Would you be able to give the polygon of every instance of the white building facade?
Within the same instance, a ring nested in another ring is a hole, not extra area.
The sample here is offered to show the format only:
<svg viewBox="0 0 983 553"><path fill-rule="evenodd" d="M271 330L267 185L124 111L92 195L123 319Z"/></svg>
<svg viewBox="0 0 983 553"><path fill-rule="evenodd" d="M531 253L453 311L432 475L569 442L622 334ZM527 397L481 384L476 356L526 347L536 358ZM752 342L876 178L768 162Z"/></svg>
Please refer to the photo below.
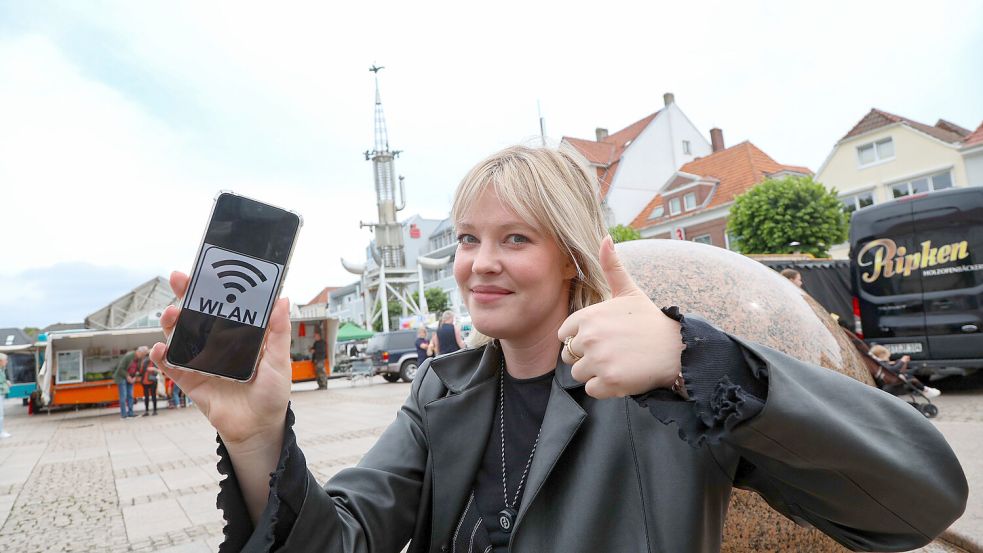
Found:
<svg viewBox="0 0 983 553"><path fill-rule="evenodd" d="M602 128L596 129L596 141L565 137L563 141L580 151L597 171L601 186L602 199L608 215L608 225L629 225L678 168L694 159L712 154L712 146L677 105L672 94L664 94L664 108L653 114L613 134Z"/></svg>

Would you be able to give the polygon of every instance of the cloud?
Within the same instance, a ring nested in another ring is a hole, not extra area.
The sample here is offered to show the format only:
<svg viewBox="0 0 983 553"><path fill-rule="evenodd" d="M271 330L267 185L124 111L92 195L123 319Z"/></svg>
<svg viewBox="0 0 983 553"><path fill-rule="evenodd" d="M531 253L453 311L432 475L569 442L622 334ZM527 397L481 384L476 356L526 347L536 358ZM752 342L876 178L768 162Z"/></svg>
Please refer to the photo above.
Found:
<svg viewBox="0 0 983 553"><path fill-rule="evenodd" d="M538 99L549 136L592 137L596 126L617 130L662 107L662 92L675 91L677 101L698 128L722 127L729 145L748 138L780 162L817 167L835 143L872 105L932 124L939 116L974 128L983 116L980 105L983 4L939 1L930 6L830 1L820 7L750 1L661 4L614 0L600 9L596 4L502 1L491 7L450 2L304 3L285 5L243 2L0 2L0 209L4 230L16 240L17 254L4 257L0 279L65 262L125 268L145 280L175 268L189 271L215 193L228 189L298 211L306 218L285 290L295 301L307 301L325 286L353 282L337 259L359 260L371 235L357 224L377 219L371 169L360 153L372 146L374 83L366 68L374 62L387 66L380 76L391 145L404 151L396 163L397 174L406 175L407 208L402 217L417 213L436 218L446 215L454 186L473 163L499 148L538 135ZM25 281L16 293L41 293Z"/></svg>
<svg viewBox="0 0 983 553"><path fill-rule="evenodd" d="M12 327L33 326L40 328L58 322L80 322L88 315L100 309L156 275L149 277L126 268L115 266L101 266L85 263L59 263L51 266L35 268L7 276L0 276L0 327Z"/></svg>

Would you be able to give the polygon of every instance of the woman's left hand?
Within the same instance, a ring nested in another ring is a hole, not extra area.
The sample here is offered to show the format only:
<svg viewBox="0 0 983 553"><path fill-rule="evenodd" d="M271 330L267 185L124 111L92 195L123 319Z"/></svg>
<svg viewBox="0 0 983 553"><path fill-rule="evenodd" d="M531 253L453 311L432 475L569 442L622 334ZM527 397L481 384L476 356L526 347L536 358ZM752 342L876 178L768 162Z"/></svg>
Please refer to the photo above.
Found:
<svg viewBox="0 0 983 553"><path fill-rule="evenodd" d="M663 313L634 282L620 261L615 251L612 239L608 236L602 241L600 249L600 262L612 294L611 299L582 309L570 315L559 328L558 337L561 342L572 336L569 345L563 348L562 359L572 365L572 377L586 383L585 390L590 396L600 399L639 394L659 388L670 388L680 372L683 346L680 324Z"/></svg>

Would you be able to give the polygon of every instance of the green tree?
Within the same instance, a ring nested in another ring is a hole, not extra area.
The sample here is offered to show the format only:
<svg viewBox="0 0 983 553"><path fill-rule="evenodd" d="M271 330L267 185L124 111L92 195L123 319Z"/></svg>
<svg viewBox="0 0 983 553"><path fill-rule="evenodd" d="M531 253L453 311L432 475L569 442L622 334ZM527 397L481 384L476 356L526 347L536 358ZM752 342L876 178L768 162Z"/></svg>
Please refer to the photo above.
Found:
<svg viewBox="0 0 983 553"><path fill-rule="evenodd" d="M768 179L736 198L728 219L728 230L736 239L737 248L744 254L790 253L797 252L808 253L818 257L827 257L829 247L845 241L847 237L848 219L835 190L829 190L809 177L786 177L782 179Z"/></svg>
<svg viewBox="0 0 983 553"><path fill-rule="evenodd" d="M439 288L429 288L424 290L424 295L426 299L428 308L430 312L439 314L448 309L449 305L449 298L447 293L443 290Z"/></svg>
<svg viewBox="0 0 983 553"><path fill-rule="evenodd" d="M641 239L642 238L640 232L626 225L619 224L608 229L610 235L615 243Z"/></svg>
<svg viewBox="0 0 983 553"><path fill-rule="evenodd" d="M388 299L388 310L390 325L390 330L395 329L400 317L402 316L402 303L397 299ZM380 333L383 329L382 319L380 318L373 323L373 330ZM374 308L378 309L381 304L377 301Z"/></svg>

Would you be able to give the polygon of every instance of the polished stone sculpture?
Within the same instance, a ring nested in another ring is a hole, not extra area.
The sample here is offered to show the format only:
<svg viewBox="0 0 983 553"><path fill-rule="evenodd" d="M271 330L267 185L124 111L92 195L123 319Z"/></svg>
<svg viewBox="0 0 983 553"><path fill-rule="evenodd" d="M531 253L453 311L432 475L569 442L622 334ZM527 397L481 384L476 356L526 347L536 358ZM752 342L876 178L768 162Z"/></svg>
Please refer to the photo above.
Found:
<svg viewBox="0 0 983 553"><path fill-rule="evenodd" d="M756 261L725 249L687 241L665 240L640 240L617 244L617 250L620 258L637 283L658 306L678 305L683 314L696 313L726 332L773 348L800 359L849 376L869 385L873 382L857 351L826 310L802 290L776 272ZM734 489L723 535L722 552L777 551L839 552L847 550L820 532L799 526L770 508L756 493Z"/></svg>

